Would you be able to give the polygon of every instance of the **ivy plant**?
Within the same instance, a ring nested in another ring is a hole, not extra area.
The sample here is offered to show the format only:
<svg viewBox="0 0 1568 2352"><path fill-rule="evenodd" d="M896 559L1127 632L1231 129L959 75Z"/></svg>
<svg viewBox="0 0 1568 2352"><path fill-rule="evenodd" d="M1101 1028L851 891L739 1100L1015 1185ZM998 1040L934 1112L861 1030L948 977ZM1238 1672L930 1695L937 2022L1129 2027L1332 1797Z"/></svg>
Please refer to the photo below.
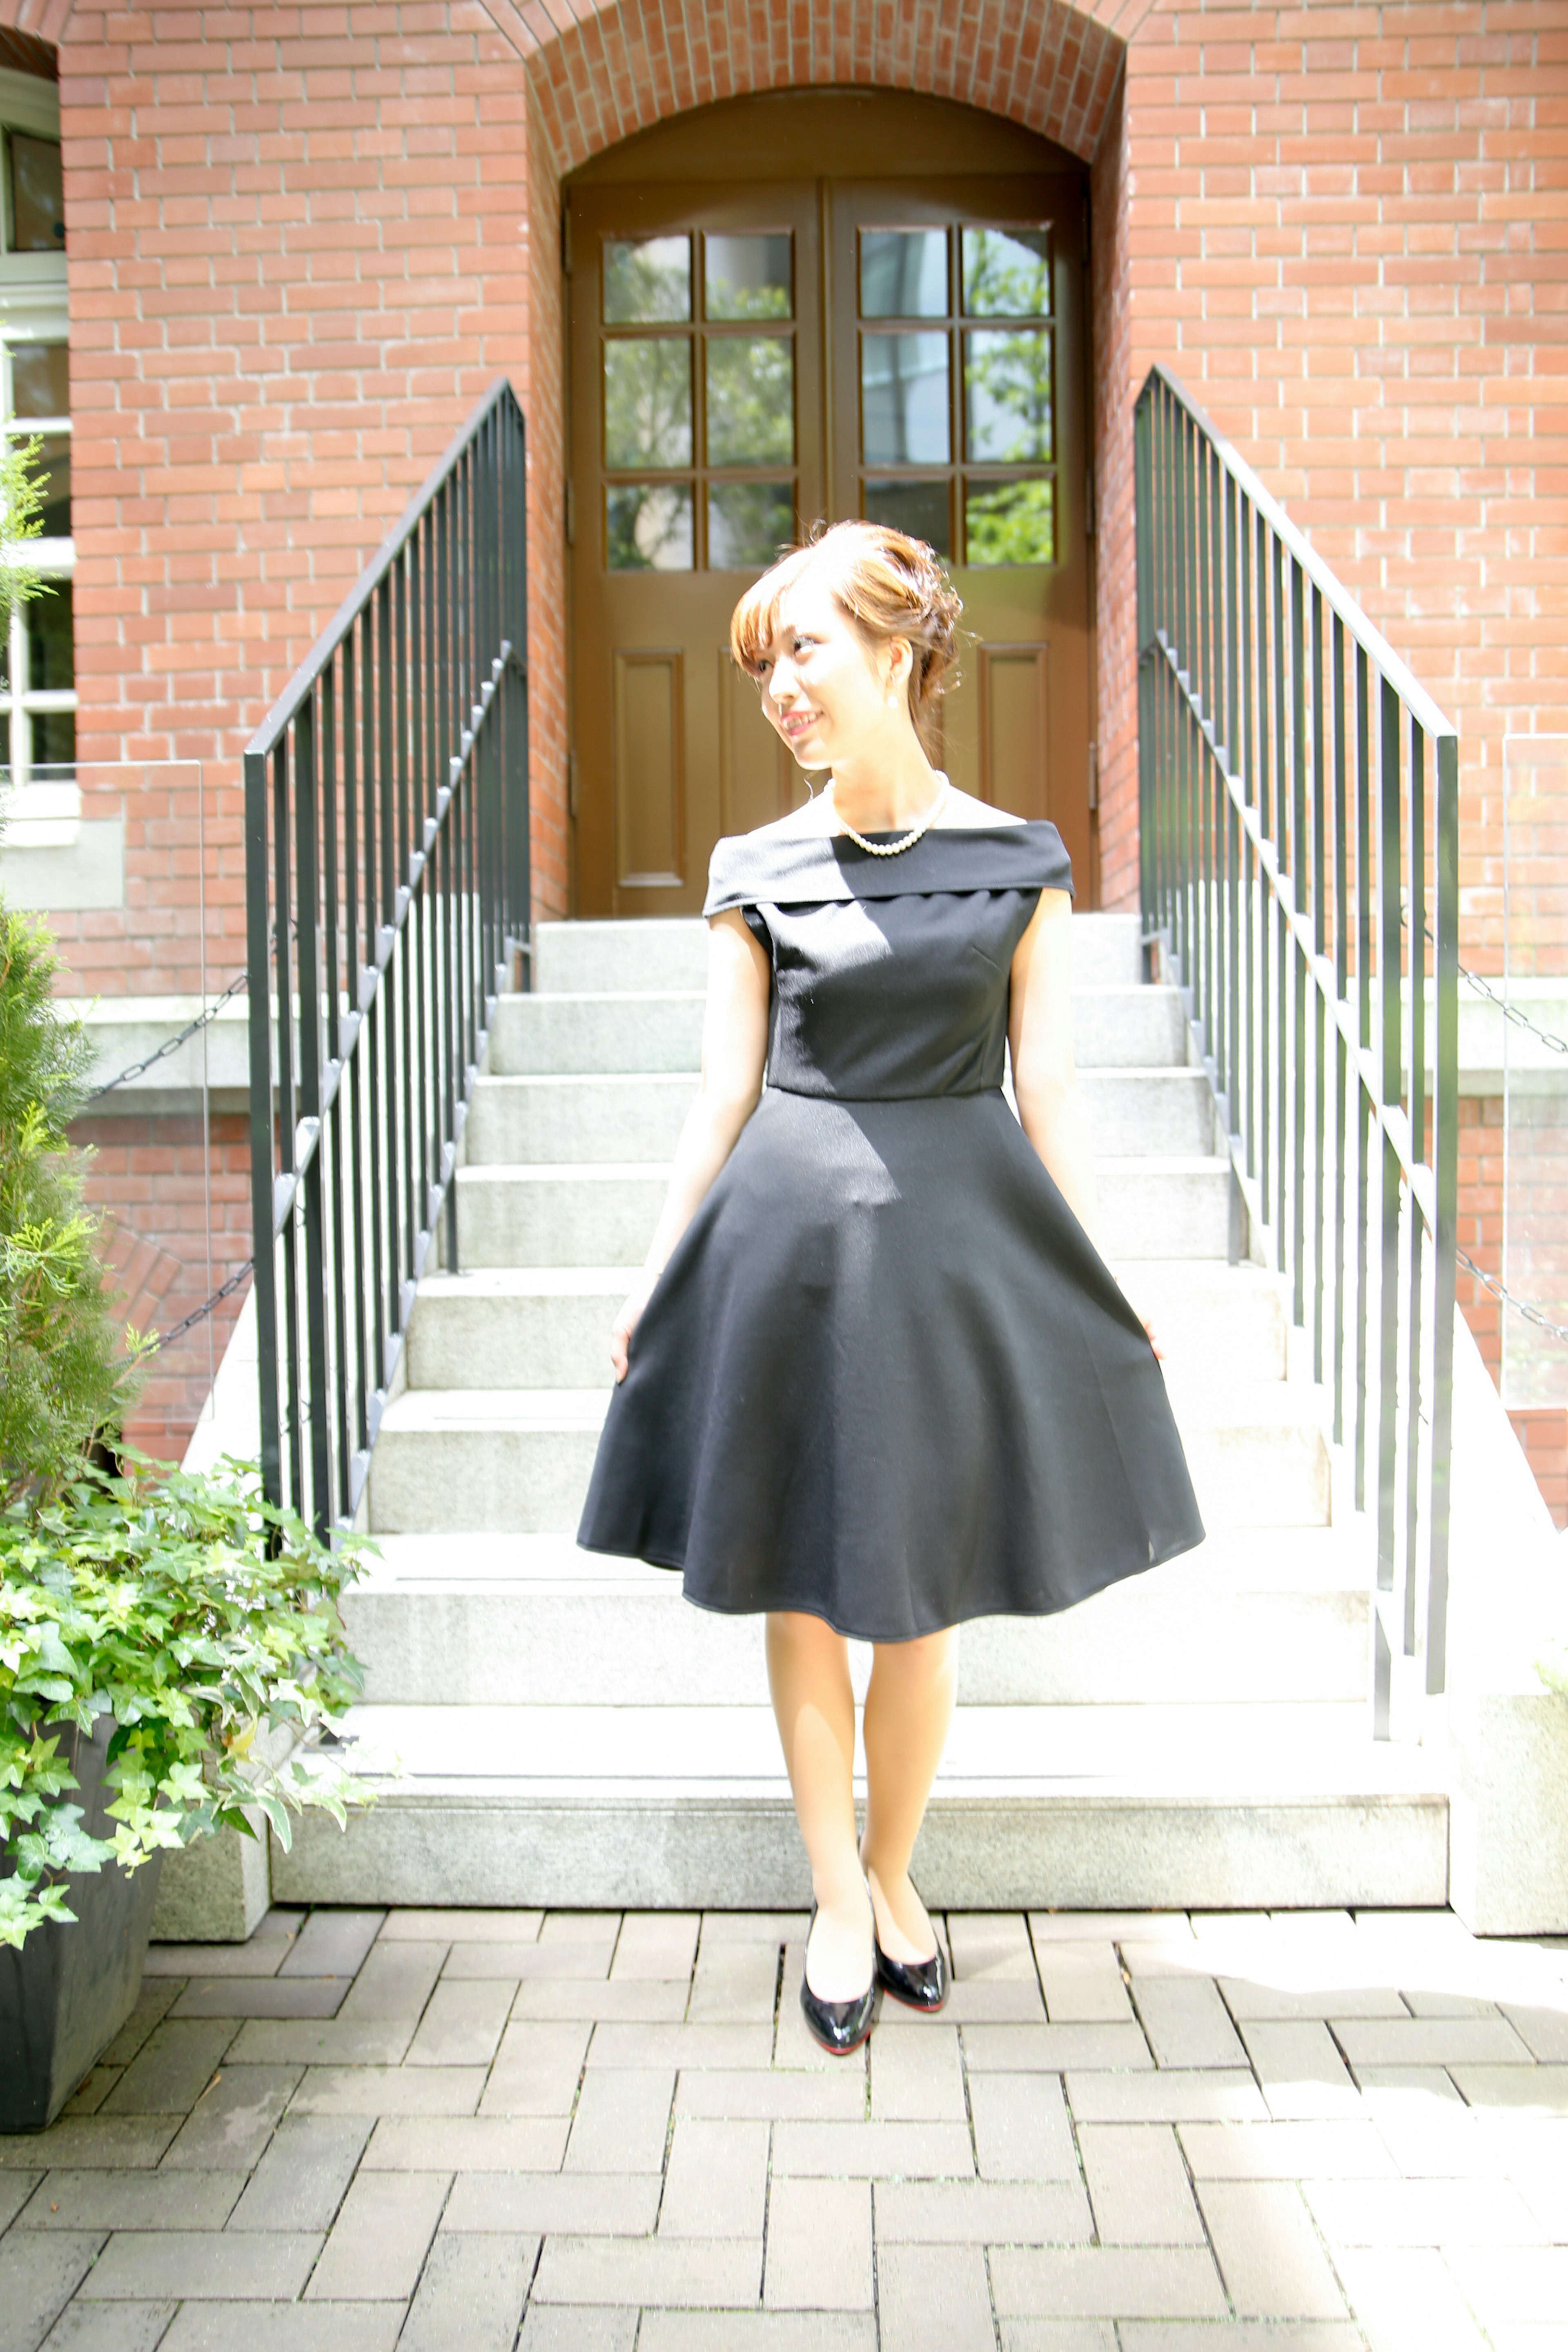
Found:
<svg viewBox="0 0 1568 2352"><path fill-rule="evenodd" d="M330 1549L291 1512L267 1504L247 1465L227 1461L213 1478L169 1472L128 1455L119 1475L88 1465L55 1496L0 1510L0 1945L16 1946L44 1919L69 1920L68 1879L112 1863L128 1869L223 1826L255 1834L247 1809L257 1809L287 1848L293 1813L316 1807L343 1823L346 1807L370 1793L310 1739L331 1727L363 1687L363 1672L346 1646L339 1601L361 1565L355 1538ZM108 1751L110 1837L89 1835L60 1740L72 1724L85 1734L106 1711L114 1719ZM268 1735L288 1727L301 1738L281 1764L268 1760Z"/></svg>

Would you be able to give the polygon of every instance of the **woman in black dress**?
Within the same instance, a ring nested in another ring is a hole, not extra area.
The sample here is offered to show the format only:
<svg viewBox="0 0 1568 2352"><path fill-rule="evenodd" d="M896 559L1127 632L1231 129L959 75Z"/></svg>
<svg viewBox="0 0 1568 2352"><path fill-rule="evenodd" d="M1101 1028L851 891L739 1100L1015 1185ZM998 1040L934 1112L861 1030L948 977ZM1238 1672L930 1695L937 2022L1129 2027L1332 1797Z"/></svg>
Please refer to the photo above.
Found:
<svg viewBox="0 0 1568 2352"><path fill-rule="evenodd" d="M700 1092L684 1127L654 1244L611 1335L616 1381L577 1539L586 1547L681 1569L688 1598L722 1612L765 1612L770 1687L816 1897L801 1990L807 2024L829 2050L852 2050L870 2030L878 1986L928 2010L946 1997L944 1961L908 1867L955 1704L957 1624L973 1615L1049 1613L1201 1541L1204 1533L1152 1342L1097 1253L1091 1152L1075 1083L1071 1042L1068 860L1053 825L1014 819L954 790L928 757L961 609L929 548L881 527L847 522L781 562L741 600L731 625L735 656L759 682L763 709L801 766L832 781L789 817L716 845L706 907L711 937ZM852 1785L856 1722L846 1637L876 1644L863 1723L868 1789L864 1837L857 1842ZM1002 1093L1009 1046L1017 1118Z"/></svg>

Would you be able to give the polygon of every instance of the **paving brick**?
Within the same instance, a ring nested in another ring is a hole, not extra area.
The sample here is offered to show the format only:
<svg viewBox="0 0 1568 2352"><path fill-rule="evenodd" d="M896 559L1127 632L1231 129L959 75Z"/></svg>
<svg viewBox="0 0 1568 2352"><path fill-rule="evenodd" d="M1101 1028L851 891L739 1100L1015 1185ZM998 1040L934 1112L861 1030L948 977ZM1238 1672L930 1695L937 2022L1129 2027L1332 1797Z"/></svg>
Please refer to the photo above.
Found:
<svg viewBox="0 0 1568 2352"><path fill-rule="evenodd" d="M1345 2315L1344 2301L1298 2188L1285 2183L1205 2181L1197 2190L1216 2257L1234 2305L1241 2315L1279 2318L1340 2318Z"/></svg>
<svg viewBox="0 0 1568 2352"><path fill-rule="evenodd" d="M1037 2075L1012 2077L999 2074L970 2076L968 2089L978 2172L984 2179L1079 2181L1079 2166L1059 2078Z"/></svg>
<svg viewBox="0 0 1568 2352"><path fill-rule="evenodd" d="M967 2116L957 2028L932 2022L926 2031L873 2034L869 2055L872 2118L879 2121L935 2120L966 2124Z"/></svg>
<svg viewBox="0 0 1568 2352"><path fill-rule="evenodd" d="M821 2312L708 2313L693 2311L646 2311L637 2341L639 2352L876 2352L878 2338L876 2322L868 2313Z"/></svg>
<svg viewBox="0 0 1568 2352"><path fill-rule="evenodd" d="M773 2126L773 2178L865 2179L882 2177L973 2179L974 2168L969 2129L960 2124L786 2121Z"/></svg>
<svg viewBox="0 0 1568 2352"><path fill-rule="evenodd" d="M1035 1958L1026 1919L1016 1913L949 1914L946 1922L954 1980L980 1978L1036 1981Z"/></svg>
<svg viewBox="0 0 1568 2352"><path fill-rule="evenodd" d="M182 2125L183 2116L172 2115L127 2117L96 2116L62 2119L43 2133L0 2138L0 2173L55 2167L76 2169L145 2168L156 2166Z"/></svg>
<svg viewBox="0 0 1568 2352"><path fill-rule="evenodd" d="M1473 2245L1449 2245L1444 2258L1483 2328L1497 2341L1505 2330L1524 2325L1562 2328L1568 2307L1568 2246L1494 2248Z"/></svg>
<svg viewBox="0 0 1568 2352"><path fill-rule="evenodd" d="M1268 2121L1271 2112L1250 2072L1172 2070L1144 2075L1072 2071L1066 2077L1068 2104L1077 2121L1105 2122Z"/></svg>
<svg viewBox="0 0 1568 2352"><path fill-rule="evenodd" d="M404 2062L407 2065L489 2065L499 2047L515 1991L511 1979L498 1981L439 1982L433 1991Z"/></svg>
<svg viewBox="0 0 1568 2352"><path fill-rule="evenodd" d="M351 1987L347 1979L267 1977L248 1979L228 1975L214 1978L195 1978L188 1981L169 2012L173 2018L324 2018L335 2015Z"/></svg>
<svg viewBox="0 0 1568 2352"><path fill-rule="evenodd" d="M876 2237L879 2247L894 2242L989 2245L1003 2242L1034 2245L1088 2243L1094 2233L1089 2200L1077 2179L1056 2181L879 2181L874 2189Z"/></svg>
<svg viewBox="0 0 1568 2352"><path fill-rule="evenodd" d="M220 2229L227 2220L243 2185L243 2176L232 2171L215 2171L202 2178L170 2172L53 2171L17 2223L19 2228L90 2232L127 2229Z"/></svg>
<svg viewBox="0 0 1568 2352"><path fill-rule="evenodd" d="M709 1941L706 1929L698 1954L687 2018L694 2023L773 2025L779 1967L779 1948L761 1942Z"/></svg>
<svg viewBox="0 0 1568 2352"><path fill-rule="evenodd" d="M1179 2126L1179 2137L1194 2177L1221 2179L1289 2179L1324 2177L1357 2182L1394 2177L1397 2169L1387 2145L1371 2123L1302 2122L1272 2124L1187 2123Z"/></svg>
<svg viewBox="0 0 1568 2352"><path fill-rule="evenodd" d="M1100 2242L1106 2245L1201 2244L1205 2235L1173 2127L1167 2125L1079 2125L1078 2138Z"/></svg>
<svg viewBox="0 0 1568 2352"><path fill-rule="evenodd" d="M1320 2231L1331 2245L1367 2246L1526 2245L1540 2242L1543 2232L1519 2189L1508 2182L1475 2179L1370 2180L1321 2179L1303 2182L1303 2195Z"/></svg>
<svg viewBox="0 0 1568 2352"><path fill-rule="evenodd" d="M771 2310L870 2310L873 2305L871 2190L864 2181L827 2181L781 2179L775 2170L768 2199L766 2267L763 2299Z"/></svg>
<svg viewBox="0 0 1568 2352"><path fill-rule="evenodd" d="M104 2116L153 2115L189 2111L210 2081L236 2036L233 2022L209 2020L174 2021L166 2019L156 2025L102 2107Z"/></svg>
<svg viewBox="0 0 1568 2352"><path fill-rule="evenodd" d="M766 2121L708 2119L679 2116L672 2133L658 2225L661 2235L740 2240L762 2236L766 2201L770 2133Z"/></svg>
<svg viewBox="0 0 1568 2352"><path fill-rule="evenodd" d="M849 2059L834 2074L810 2074L775 2069L700 2071L679 2075L676 2095L676 2114L719 2117L763 2117L770 2119L861 2120L865 2113L867 2081L865 2065Z"/></svg>
<svg viewBox="0 0 1568 2352"><path fill-rule="evenodd" d="M555 1909L546 1912L541 1923L538 1941L551 1947L590 1945L602 1946L612 1952L619 1934L622 1916L618 1911L587 1911Z"/></svg>
<svg viewBox="0 0 1568 2352"><path fill-rule="evenodd" d="M1406 2014L1403 2000L1393 1989L1343 1985L1326 1975L1321 1984L1310 1989L1290 1988L1234 1977L1221 1978L1220 1990L1232 2017L1243 2021L1327 2020L1331 2018L1399 2018Z"/></svg>
<svg viewBox="0 0 1568 2352"><path fill-rule="evenodd" d="M399 2352L512 2352L539 2251L538 2240L505 2235L455 2235L442 2230L433 2243L399 2343Z"/></svg>
<svg viewBox="0 0 1568 2352"><path fill-rule="evenodd" d="M1506 2065L1529 2063L1532 2053L1505 2018L1334 2020L1333 2032L1352 2064L1421 2064L1450 2068L1456 2065Z"/></svg>
<svg viewBox="0 0 1568 2352"><path fill-rule="evenodd" d="M995 2339L984 2253L979 2246L887 2243L878 2247L878 2309L884 2340L903 2352L994 2352Z"/></svg>
<svg viewBox="0 0 1568 2352"><path fill-rule="evenodd" d="M736 2024L656 2023L638 2025L613 2022L596 2025L586 2056L589 2072L604 2066L625 2068L653 2066L697 2070L733 2071L767 2066L773 2031L769 2023Z"/></svg>
<svg viewBox="0 0 1568 2352"><path fill-rule="evenodd" d="M977 2025L963 2028L963 2053L969 2071L1063 2073L1070 2069L1152 2070L1154 2062L1138 2024Z"/></svg>
<svg viewBox="0 0 1568 2352"><path fill-rule="evenodd" d="M415 2018L372 2021L346 2020L342 2016L325 2021L251 2021L243 2025L227 2055L230 2064L375 2067L397 2067L409 2046L416 2021Z"/></svg>
<svg viewBox="0 0 1568 2352"><path fill-rule="evenodd" d="M263 2158L246 2187L228 2225L231 2229L290 2230L325 2232L332 2224L373 2128L371 2117L285 2114Z"/></svg>
<svg viewBox="0 0 1568 2352"><path fill-rule="evenodd" d="M324 1908L312 1910L295 1937L281 1963L281 1973L293 1976L355 1977L375 1941L387 1915L379 1909Z"/></svg>
<svg viewBox="0 0 1568 2352"><path fill-rule="evenodd" d="M1279 2120L1353 2118L1360 2114L1360 2097L1326 2025L1314 2021L1247 2022L1240 2029L1271 2116Z"/></svg>
<svg viewBox="0 0 1568 2352"><path fill-rule="evenodd" d="M1002 2352L1116 2352L1118 2334L1110 2323L1094 2319L1052 2320L1009 2319L1001 2324ZM1183 2332L1189 2340L1193 2333L1189 2327Z"/></svg>
<svg viewBox="0 0 1568 2352"><path fill-rule="evenodd" d="M293 2112L310 2115L371 2115L467 2116L475 2113L486 2079L483 2068L405 2069L395 2066L322 2066L309 2067L293 2102Z"/></svg>
<svg viewBox="0 0 1568 2352"><path fill-rule="evenodd" d="M586 2022L545 2023L513 2021L507 2026L479 2104L481 2116L569 2115L575 2100L592 2029Z"/></svg>
<svg viewBox="0 0 1568 2352"><path fill-rule="evenodd" d="M569 2126L565 2117L546 2118L384 2116L378 2121L363 2159L363 2170L447 2171L460 2172L555 2170L561 2167Z"/></svg>
<svg viewBox="0 0 1568 2352"><path fill-rule="evenodd" d="M1192 1948L1194 1939L1191 1918L1185 1912L1111 1912L1032 1911L1027 1914L1030 1935L1037 1952L1045 1941L1065 1941L1076 1943L1109 1942L1124 1947L1130 1938L1151 1949L1163 1943Z"/></svg>
<svg viewBox="0 0 1568 2352"><path fill-rule="evenodd" d="M635 2022L679 2021L685 2012L687 1983L660 1979L633 1979L612 1981L583 1977L524 1976L511 2012L518 2019L573 2019Z"/></svg>
<svg viewBox="0 0 1568 2352"><path fill-rule="evenodd" d="M1220 2318L1226 2315L1227 2305L1213 2261L1206 2249L1168 2248L1106 2249L1102 2248L1029 2249L997 2247L990 2254L995 2309L1002 2317Z"/></svg>
<svg viewBox="0 0 1568 2352"><path fill-rule="evenodd" d="M0 2233L8 2227L16 2214L20 2212L46 2176L44 2168L30 2172L0 2172Z"/></svg>
<svg viewBox="0 0 1568 2352"><path fill-rule="evenodd" d="M1268 2322L1244 2319L1199 2328L1188 2323L1123 2322L1119 2331L1122 2352L1364 2352L1364 2340L1360 2330L1352 2320Z"/></svg>
<svg viewBox="0 0 1568 2352"><path fill-rule="evenodd" d="M748 2308L758 2302L762 2270L762 2243L660 2238L634 2239L560 2235L546 2239L531 2296L538 2304L614 2304L720 2309Z"/></svg>
<svg viewBox="0 0 1568 2352"><path fill-rule="evenodd" d="M0 2352L34 2352L89 2269L104 2241L102 2232L50 2233L12 2231L0 2243Z"/></svg>
<svg viewBox="0 0 1568 2352"><path fill-rule="evenodd" d="M536 1943L543 1917L542 1912L520 1909L394 1909L387 1913L377 1940L449 1941L452 1946L491 1942Z"/></svg>
<svg viewBox="0 0 1568 2352"><path fill-rule="evenodd" d="M1115 1948L1110 1942L1075 1943L1054 1938L1041 1940L1037 1956L1048 2018L1055 2023L1132 2023L1133 2009Z"/></svg>
<svg viewBox="0 0 1568 2352"><path fill-rule="evenodd" d="M247 2171L258 2163L300 2078L302 2070L296 2066L247 2066L226 2063L198 2101L163 2158L164 2169Z"/></svg>
<svg viewBox="0 0 1568 2352"><path fill-rule="evenodd" d="M103 2054L101 2063L110 2067L127 2068L140 2053L183 1989L179 1979L144 1979L132 2011Z"/></svg>
<svg viewBox="0 0 1568 2352"><path fill-rule="evenodd" d="M1503 2014L1537 2061L1548 2063L1568 2063L1568 1994L1560 2005L1552 2008L1530 2007L1508 2002L1502 2003Z"/></svg>
<svg viewBox="0 0 1568 2352"><path fill-rule="evenodd" d="M299 2296L322 2244L319 2234L300 2232L155 2231L122 2231L111 2237L78 2292L87 2300L205 2299L273 2301Z"/></svg>
<svg viewBox="0 0 1568 2352"><path fill-rule="evenodd" d="M163 2340L159 2352L234 2352L237 2344L247 2352L393 2352L405 2314L401 2303L272 2305L212 2303L185 2305Z"/></svg>
<svg viewBox="0 0 1568 2352"><path fill-rule="evenodd" d="M1247 2055L1215 1984L1206 1977L1145 1978L1135 1984L1135 2003L1155 2060L1162 2067L1188 2068L1233 2067L1247 2063Z"/></svg>
<svg viewBox="0 0 1568 2352"><path fill-rule="evenodd" d="M576 1948L542 1948L538 1944L485 1939L453 1942L441 1969L443 1982L507 1979L515 1988L525 1976L541 1973L605 1975L608 1951L598 1956L593 1967L561 1969L562 1958L576 1958Z"/></svg>
<svg viewBox="0 0 1568 2352"><path fill-rule="evenodd" d="M1002 2023L1037 2024L1046 2022L1046 2004L1037 1979L978 1978L952 1982L941 2015L942 2021L951 2025ZM879 2020L879 2032L908 2023L918 2028L924 2022L915 2013L888 2007Z"/></svg>
<svg viewBox="0 0 1568 2352"><path fill-rule="evenodd" d="M1437 2252L1428 2250L1349 2249L1339 2251L1335 2263L1353 2314L1375 2352L1431 2352L1439 2345L1444 2352L1481 2352L1486 2341L1453 2274Z"/></svg>
<svg viewBox="0 0 1568 2352"><path fill-rule="evenodd" d="M604 1937L580 1941L540 1939L536 1943L494 1947L498 1954L505 1951L509 1971L520 1979L570 1981L576 1979L603 1982L608 1977L615 1949L613 1938ZM462 1956L456 1947L448 1963L455 1969Z"/></svg>
<svg viewBox="0 0 1568 2352"><path fill-rule="evenodd" d="M700 1920L699 1914L627 1912L624 1916L611 1967L611 1979L690 1980Z"/></svg>
<svg viewBox="0 0 1568 2352"><path fill-rule="evenodd" d="M338 2015L346 2027L395 2023L413 2027L423 2014L447 1956L448 1946L443 1941L395 1941L377 1945L365 1959Z"/></svg>
<svg viewBox="0 0 1568 2352"><path fill-rule="evenodd" d="M701 1941L706 1947L727 1941L769 1943L776 1951L789 1941L802 1942L808 1929L809 1912L741 1912L710 1911L702 1915Z"/></svg>
<svg viewBox="0 0 1568 2352"><path fill-rule="evenodd" d="M525 2315L519 2352L632 2352L638 2335L639 2313L634 2308L575 2306L543 2306L531 2302ZM651 2313L643 2315L643 2341L647 2341L647 2326L661 2315ZM729 2324L733 2315L722 2315L721 2324ZM686 2321L691 2315L680 2314L677 2318Z"/></svg>
<svg viewBox="0 0 1568 2352"><path fill-rule="evenodd" d="M563 2169L574 2172L658 2172L662 2169L675 2076L672 2069L591 2070L584 2076L568 2142Z"/></svg>
<svg viewBox="0 0 1568 2352"><path fill-rule="evenodd" d="M39 2352L155 2352L175 2315L176 2305L168 2300L136 2303L95 2304L77 2300L68 2305L43 2342Z"/></svg>
<svg viewBox="0 0 1568 2352"><path fill-rule="evenodd" d="M362 2167L350 2187L310 2280L309 2297L330 2301L405 2300L413 2294L451 2184L451 2173L369 2173Z"/></svg>
<svg viewBox="0 0 1568 2352"><path fill-rule="evenodd" d="M448 2231L508 2232L549 2235L638 2237L654 2230L662 2184L658 2173L632 2175L539 2173L460 2174L455 2182L441 2224Z"/></svg>
<svg viewBox="0 0 1568 2352"><path fill-rule="evenodd" d="M1532 2108L1568 2117L1568 2064L1540 2064L1532 2066L1461 2065L1451 2068L1453 2079L1465 2100L1473 2107Z"/></svg>
<svg viewBox="0 0 1568 2352"><path fill-rule="evenodd" d="M191 1944L153 1944L149 1947L145 1966L148 1976L184 1978L228 1974L248 1979L274 1975L291 1950L306 1915L302 1911L274 1906L266 1915L247 1940L231 1945Z"/></svg>

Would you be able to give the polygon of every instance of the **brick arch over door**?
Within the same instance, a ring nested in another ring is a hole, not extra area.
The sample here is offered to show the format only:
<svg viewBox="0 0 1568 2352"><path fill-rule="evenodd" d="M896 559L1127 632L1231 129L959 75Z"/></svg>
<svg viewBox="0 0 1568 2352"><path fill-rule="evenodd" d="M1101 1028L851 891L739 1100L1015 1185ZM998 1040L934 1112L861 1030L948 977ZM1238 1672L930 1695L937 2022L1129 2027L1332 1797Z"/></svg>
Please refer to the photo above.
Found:
<svg viewBox="0 0 1568 2352"><path fill-rule="evenodd" d="M759 12L749 0L619 0L619 5L584 9L550 41L534 43L531 78L559 170L571 171L597 152L667 117L721 100L763 90L830 82L907 89L961 102L1012 120L1090 160L1121 68L1127 37L1152 0L1092 0L1081 7L1053 0L926 0L895 11L877 0L812 0L784 10ZM493 16L511 16L506 0L492 1Z"/></svg>

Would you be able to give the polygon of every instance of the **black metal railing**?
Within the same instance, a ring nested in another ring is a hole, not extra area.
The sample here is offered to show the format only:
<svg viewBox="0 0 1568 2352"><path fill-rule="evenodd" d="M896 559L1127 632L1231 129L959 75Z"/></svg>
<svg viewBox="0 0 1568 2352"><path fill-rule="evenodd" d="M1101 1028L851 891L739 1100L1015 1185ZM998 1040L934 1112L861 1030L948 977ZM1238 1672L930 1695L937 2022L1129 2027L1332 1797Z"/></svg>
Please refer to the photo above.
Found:
<svg viewBox="0 0 1568 2352"><path fill-rule="evenodd" d="M502 380L475 411L257 732L245 755L251 1150L263 1486L324 1532L351 1524L444 1202L447 1263L457 1264L455 1161L498 991L514 977L526 985L530 905L524 422L511 388Z"/></svg>
<svg viewBox="0 0 1568 2352"><path fill-rule="evenodd" d="M1405 1698L1445 1688L1457 1174L1458 1043L1458 742L1454 729L1249 469L1174 379L1155 367L1139 395L1135 426L1142 894L1145 928L1180 983L1226 1129L1231 1166L1263 1255L1288 1279L1294 1325L1310 1336L1312 1372L1331 1390L1333 1438L1349 1454L1356 1502L1375 1528L1374 1729L1386 1737Z"/></svg>

